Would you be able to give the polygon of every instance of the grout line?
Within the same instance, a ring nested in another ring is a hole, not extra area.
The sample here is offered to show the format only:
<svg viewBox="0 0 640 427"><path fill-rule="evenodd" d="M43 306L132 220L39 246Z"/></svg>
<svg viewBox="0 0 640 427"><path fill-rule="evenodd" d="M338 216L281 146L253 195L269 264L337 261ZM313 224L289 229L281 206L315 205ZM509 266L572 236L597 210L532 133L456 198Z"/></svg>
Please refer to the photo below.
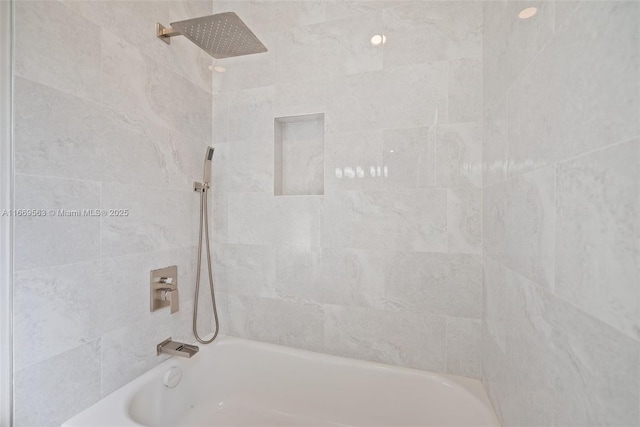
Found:
<svg viewBox="0 0 640 427"><path fill-rule="evenodd" d="M510 176L503 180L489 185L483 188L488 188L495 187L513 180L524 177L547 168L555 167L559 167L564 164L572 162L596 153L614 148L640 139L640 136L636 136L610 144L606 146L591 150L569 158L554 161L519 174Z"/></svg>
<svg viewBox="0 0 640 427"><path fill-rule="evenodd" d="M45 362L49 363L53 359L61 356L67 353L70 353L75 350L79 348L84 346L89 345L98 341L100 342L100 347L102 348L101 342L102 336L93 336L80 343L76 345L71 344L71 346L48 357L44 359L33 362L19 368L20 369L16 369L14 364L14 373L19 373L17 372L23 371L36 365L41 364Z"/></svg>
<svg viewBox="0 0 640 427"><path fill-rule="evenodd" d="M503 98L507 98L509 93L517 84L522 78L522 77L531 66L531 65L540 55L555 38L557 33L555 27L555 6L553 12L553 21L549 23L551 23L553 29L549 38L534 54L528 62L524 65L519 73L515 78L504 91L499 98L493 101L492 106L498 104ZM505 7L503 11L503 18L504 18L509 7ZM552 2L548 2L547 4L552 4ZM484 34L483 36L483 42L484 40ZM483 57L484 60L484 54Z"/></svg>
<svg viewBox="0 0 640 427"><path fill-rule="evenodd" d="M52 175L34 174L32 173L16 172L15 175L19 175L32 177L53 179L83 182L101 185L117 185L142 189L149 189L189 193L193 193L192 187L187 185L185 187L190 189L184 190L180 187L166 186L168 187L130 183L118 181L111 181L87 179L70 177Z"/></svg>
<svg viewBox="0 0 640 427"><path fill-rule="evenodd" d="M86 16L82 13L74 9L65 1L61 1L57 2L60 3L74 14L91 24L98 27L100 30L100 43L102 46L102 37L108 33L111 38L115 38L124 42L129 46L135 49L140 54L146 57L158 65L160 65L157 58L148 54L147 51L127 40L121 38L119 34L115 32L112 32L109 26L103 28L103 21L95 22L93 19ZM176 68L169 66L169 71L170 71L188 81L197 88L210 94L213 94L213 82L211 88L201 86L200 83L204 83L204 81L198 82L191 80L191 77L182 72L183 68L181 67ZM152 28L150 32L154 31Z"/></svg>
<svg viewBox="0 0 640 427"><path fill-rule="evenodd" d="M640 339L629 334L610 324L593 314L578 306L574 303L568 300L546 287L531 279L517 271L507 266L501 261L497 260L491 255L486 255L492 262L496 264L528 282L532 283L536 289L569 305L586 316L595 320L605 326L612 329L635 342L640 342ZM515 286L511 285L507 284L507 286Z"/></svg>
<svg viewBox="0 0 640 427"><path fill-rule="evenodd" d="M99 108L101 113L106 113L114 115L114 119L121 123L129 125L137 130L142 131L150 127L160 130L169 131L181 136L185 137L185 139L194 139L204 141L200 136L193 135L185 133L173 127L165 125L166 120L162 120L163 124L154 121L150 118L142 115L133 115L125 111L120 110L113 106L94 99L85 98L74 93L67 92L61 89L19 74L18 72L14 72L14 87L16 78L27 81L55 92L74 99L94 107ZM101 97L105 89L101 88ZM102 86L102 79L100 83Z"/></svg>
<svg viewBox="0 0 640 427"><path fill-rule="evenodd" d="M87 260L68 263L51 265L19 270L15 270L14 276L20 273L33 272L33 271L53 269L56 268L69 267L86 264L97 263L107 260L112 260L120 258L130 258L143 255L154 255L174 251L186 250L195 248L198 245L194 244L195 245L163 249L145 252L141 252L129 253L115 256L95 258Z"/></svg>
<svg viewBox="0 0 640 427"><path fill-rule="evenodd" d="M594 149L566 159L558 160L554 164L559 165L571 162L587 156L595 154L599 152L611 149L625 144L640 140L640 133L639 135L629 138L612 143L605 146Z"/></svg>

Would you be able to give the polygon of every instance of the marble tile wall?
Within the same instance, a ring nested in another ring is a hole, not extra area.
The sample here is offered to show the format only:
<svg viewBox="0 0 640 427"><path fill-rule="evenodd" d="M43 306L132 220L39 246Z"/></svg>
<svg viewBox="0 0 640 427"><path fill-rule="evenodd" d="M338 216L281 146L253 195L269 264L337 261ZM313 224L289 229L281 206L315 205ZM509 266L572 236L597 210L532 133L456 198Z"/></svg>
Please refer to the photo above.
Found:
<svg viewBox="0 0 640 427"><path fill-rule="evenodd" d="M268 47L269 53L219 61L227 72L214 75L213 137L219 157L214 160L216 271L223 329L228 334L339 355L479 378L482 296L481 218L482 178L482 4L473 2L355 1L214 1L215 12L235 11ZM274 117L324 113L324 196L274 196ZM381 46L370 45L374 34L384 34L387 42Z"/></svg>
<svg viewBox="0 0 640 427"><path fill-rule="evenodd" d="M503 426L580 425L640 426L640 116L640 3L632 1L590 2L550 2L484 1L484 42L483 243L484 255L482 345L482 378ZM539 12L527 21L517 19L518 12L535 2Z"/></svg>
<svg viewBox="0 0 640 427"><path fill-rule="evenodd" d="M155 38L154 25L211 13L211 1L20 1L15 1L15 61L14 102L16 207L28 209L130 209L128 217L17 217L15 223L15 273L14 306L15 426L56 426L165 359L155 354L155 344L170 336L178 340L192 341L191 322L195 269L198 198L191 190L192 182L200 177L205 146L212 141L212 83L209 57L186 40L173 40L170 47ZM149 313L149 270L178 264L181 305L180 313L171 316L167 310ZM202 331L211 330L210 315L204 306Z"/></svg>

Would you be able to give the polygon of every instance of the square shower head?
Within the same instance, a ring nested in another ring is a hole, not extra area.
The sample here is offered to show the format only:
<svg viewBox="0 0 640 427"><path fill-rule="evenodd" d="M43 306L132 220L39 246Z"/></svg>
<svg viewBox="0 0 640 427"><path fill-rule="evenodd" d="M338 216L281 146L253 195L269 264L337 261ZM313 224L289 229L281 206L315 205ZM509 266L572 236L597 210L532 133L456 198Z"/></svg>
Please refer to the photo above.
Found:
<svg viewBox="0 0 640 427"><path fill-rule="evenodd" d="M171 23L171 27L217 59L260 53L268 51L265 46L236 14L232 12L227 12Z"/></svg>

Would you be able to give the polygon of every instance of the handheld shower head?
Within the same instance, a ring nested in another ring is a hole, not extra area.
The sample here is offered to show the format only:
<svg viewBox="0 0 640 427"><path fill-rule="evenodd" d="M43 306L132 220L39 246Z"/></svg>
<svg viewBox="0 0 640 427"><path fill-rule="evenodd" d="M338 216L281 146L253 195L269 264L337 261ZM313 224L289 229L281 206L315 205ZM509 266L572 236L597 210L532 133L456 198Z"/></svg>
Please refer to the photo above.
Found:
<svg viewBox="0 0 640 427"><path fill-rule="evenodd" d="M214 148L212 147L207 147L205 156L204 165L203 179L203 183L210 183L211 181L211 176L212 160L214 153Z"/></svg>

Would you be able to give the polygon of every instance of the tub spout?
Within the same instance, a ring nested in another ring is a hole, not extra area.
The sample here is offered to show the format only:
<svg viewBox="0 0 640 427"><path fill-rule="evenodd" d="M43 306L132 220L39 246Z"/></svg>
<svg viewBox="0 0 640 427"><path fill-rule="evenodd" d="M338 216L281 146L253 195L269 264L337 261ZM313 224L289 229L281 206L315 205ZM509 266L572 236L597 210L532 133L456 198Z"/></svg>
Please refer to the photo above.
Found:
<svg viewBox="0 0 640 427"><path fill-rule="evenodd" d="M172 341L171 337L161 343L157 345L157 354L169 354L171 355L189 358L196 354L199 350L198 346L181 343Z"/></svg>

